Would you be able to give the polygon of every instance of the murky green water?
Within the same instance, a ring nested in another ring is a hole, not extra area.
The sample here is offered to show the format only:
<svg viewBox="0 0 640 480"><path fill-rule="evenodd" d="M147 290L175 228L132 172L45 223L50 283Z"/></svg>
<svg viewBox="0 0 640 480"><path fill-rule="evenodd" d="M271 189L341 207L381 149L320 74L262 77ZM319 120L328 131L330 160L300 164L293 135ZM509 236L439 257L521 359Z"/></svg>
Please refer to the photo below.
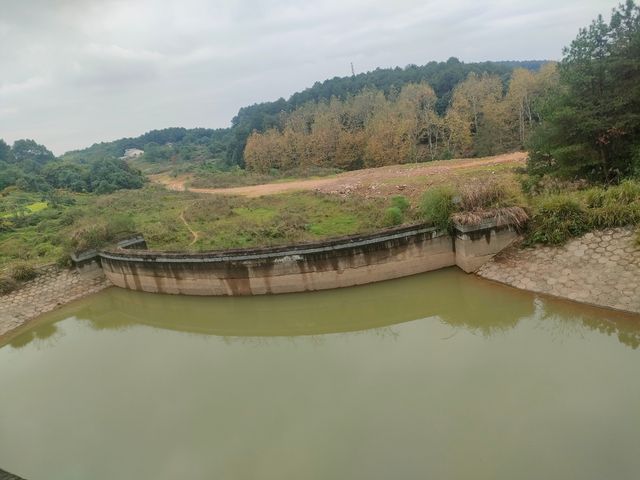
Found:
<svg viewBox="0 0 640 480"><path fill-rule="evenodd" d="M640 470L640 319L548 300L484 282L453 269L374 285L329 292L248 298L198 298L162 296L111 289L59 310L0 349L0 467L34 480L201 479L638 479Z"/></svg>

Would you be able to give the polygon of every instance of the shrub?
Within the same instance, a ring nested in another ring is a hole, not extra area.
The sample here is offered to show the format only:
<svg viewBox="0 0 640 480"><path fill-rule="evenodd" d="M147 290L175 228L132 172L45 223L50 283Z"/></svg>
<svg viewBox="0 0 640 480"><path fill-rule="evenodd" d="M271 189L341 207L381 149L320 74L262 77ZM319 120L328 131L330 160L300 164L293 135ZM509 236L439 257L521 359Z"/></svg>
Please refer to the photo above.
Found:
<svg viewBox="0 0 640 480"><path fill-rule="evenodd" d="M58 267L65 268L69 268L73 266L73 263L69 252L65 251L59 255L56 259L56 262L55 262Z"/></svg>
<svg viewBox="0 0 640 480"><path fill-rule="evenodd" d="M16 281L20 282L27 281L34 279L37 275L37 270L32 266L26 263L21 263L13 266L10 273L11 277Z"/></svg>
<svg viewBox="0 0 640 480"><path fill-rule="evenodd" d="M628 225L640 222L640 183L630 181L626 181L618 185L607 189L599 188L592 188L585 193L585 199L591 219L592 226L596 228L604 228Z"/></svg>
<svg viewBox="0 0 640 480"><path fill-rule="evenodd" d="M498 225L504 225L509 224L519 228L524 226L529 219L529 215L524 208L517 206L512 206L486 210L457 212L452 215L453 222L465 225L477 225L487 218L491 218L495 219Z"/></svg>
<svg viewBox="0 0 640 480"><path fill-rule="evenodd" d="M505 186L496 182L487 182L489 183L467 185L461 188L459 205L462 211L472 211L491 208L497 208L503 206L507 201L509 194Z"/></svg>
<svg viewBox="0 0 640 480"><path fill-rule="evenodd" d="M451 215L455 212L456 208L453 201L454 193L452 189L445 187L436 187L425 192L421 200L420 207L421 213L425 220L429 222L438 228L443 230L448 229L451 225Z"/></svg>
<svg viewBox="0 0 640 480"><path fill-rule="evenodd" d="M555 194L577 191L582 190L588 186L588 182L584 179L572 180L561 179L552 176L539 174L532 174L522 177L520 181L523 192L532 195Z"/></svg>
<svg viewBox="0 0 640 480"><path fill-rule="evenodd" d="M108 233L111 237L114 237L121 234L129 233L133 233L135 226L133 219L129 215L125 214L119 214L110 218L107 222L106 228Z"/></svg>
<svg viewBox="0 0 640 480"><path fill-rule="evenodd" d="M16 289L18 285L16 281L10 277L6 276L0 276L0 295L4 295L9 293Z"/></svg>
<svg viewBox="0 0 640 480"><path fill-rule="evenodd" d="M615 202L625 204L629 204L640 201L640 182L630 181L632 180L626 180L616 186L608 188L605 192L605 202Z"/></svg>
<svg viewBox="0 0 640 480"><path fill-rule="evenodd" d="M628 204L628 205L612 203L607 203L601 207L592 209L589 212L592 226L596 228L607 228L635 224L640 222L640 203L636 204Z"/></svg>
<svg viewBox="0 0 640 480"><path fill-rule="evenodd" d="M393 206L385 210L384 219L384 224L388 226L392 226L399 225L403 222L403 213L401 209L397 206Z"/></svg>
<svg viewBox="0 0 640 480"><path fill-rule="evenodd" d="M571 237L577 236L589 230L590 223L588 213L578 201L569 195L564 194L546 196L538 204L533 218L531 235L529 239L531 243L558 244L563 243Z"/></svg>
<svg viewBox="0 0 640 480"><path fill-rule="evenodd" d="M71 236L71 247L77 252L86 250L99 248L122 237L126 234L133 233L135 225L132 219L128 215L120 214L112 217L101 223L81 227L75 230Z"/></svg>
<svg viewBox="0 0 640 480"><path fill-rule="evenodd" d="M77 229L72 235L71 240L71 245L76 252L97 248L104 244L109 240L105 224L100 224L98 225L94 225Z"/></svg>
<svg viewBox="0 0 640 480"><path fill-rule="evenodd" d="M404 196L402 195L396 195L391 198L391 204L392 208L397 208L403 215L410 207L410 203L408 199Z"/></svg>

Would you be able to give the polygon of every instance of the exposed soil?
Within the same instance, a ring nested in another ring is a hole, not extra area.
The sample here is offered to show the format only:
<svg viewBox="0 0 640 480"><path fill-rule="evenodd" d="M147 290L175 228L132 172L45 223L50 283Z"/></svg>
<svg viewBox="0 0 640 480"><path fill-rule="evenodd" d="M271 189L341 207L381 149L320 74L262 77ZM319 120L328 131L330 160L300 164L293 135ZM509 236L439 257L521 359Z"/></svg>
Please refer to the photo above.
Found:
<svg viewBox="0 0 640 480"><path fill-rule="evenodd" d="M191 227L184 217L184 210L180 213L179 217L191 234L193 238L194 239L190 242L189 246L191 246L197 242L199 238L199 233L191 228Z"/></svg>
<svg viewBox="0 0 640 480"><path fill-rule="evenodd" d="M303 190L308 190L345 195L379 196L395 193L412 196L412 194L423 191L424 187L434 183L438 179L460 171L507 164L515 166L523 165L527 155L526 152L515 152L491 157L436 161L427 163L396 165L352 171L325 178L307 179L257 185L227 188L187 188L191 192L213 194L239 195L254 197ZM173 178L165 174L150 176L153 182L162 184L172 190L182 191L187 189L185 183L189 180L188 176Z"/></svg>

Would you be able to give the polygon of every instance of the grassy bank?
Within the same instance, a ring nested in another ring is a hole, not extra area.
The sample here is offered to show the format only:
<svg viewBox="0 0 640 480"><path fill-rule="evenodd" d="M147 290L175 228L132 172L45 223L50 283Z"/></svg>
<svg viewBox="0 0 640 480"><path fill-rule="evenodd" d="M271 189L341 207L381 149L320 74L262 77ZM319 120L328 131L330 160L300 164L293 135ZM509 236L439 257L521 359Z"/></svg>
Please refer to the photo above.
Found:
<svg viewBox="0 0 640 480"><path fill-rule="evenodd" d="M527 240L528 244L561 244L572 238L592 230L640 224L640 181L626 180L619 185L608 187L588 187L584 185L560 185L547 191L530 197L531 209L533 213Z"/></svg>
<svg viewBox="0 0 640 480"><path fill-rule="evenodd" d="M199 194L186 191L171 191L151 184L139 190L120 191L109 195L58 193L45 196L12 190L3 192L0 198L0 270L8 271L16 265L32 265L53 262L66 263L71 252L107 245L133 232L143 233L151 249L202 251L206 250L279 245L369 232L392 226L424 221L444 229L450 228L452 220L464 223L474 223L497 213L506 220L522 224L530 217L526 233L526 243L560 244L589 230L640 224L640 182L628 181L609 188L557 182L532 182L510 169L492 166L477 170L434 173L420 195L383 194L376 196L326 194L309 191L266 196L257 198Z"/></svg>
<svg viewBox="0 0 640 480"><path fill-rule="evenodd" d="M381 213L387 204L381 199L344 198L310 192L285 194L259 198L201 195L189 192L176 192L150 185L140 190L121 191L108 195L69 194L65 203L49 205L30 212L12 213L9 209L13 193L2 198L5 215L0 233L0 269L19 263L39 264L53 262L65 263L70 252L105 245L133 232L142 232L151 248L163 250L204 250L292 243L371 231L387 226ZM23 202L37 203L38 198L29 196Z"/></svg>

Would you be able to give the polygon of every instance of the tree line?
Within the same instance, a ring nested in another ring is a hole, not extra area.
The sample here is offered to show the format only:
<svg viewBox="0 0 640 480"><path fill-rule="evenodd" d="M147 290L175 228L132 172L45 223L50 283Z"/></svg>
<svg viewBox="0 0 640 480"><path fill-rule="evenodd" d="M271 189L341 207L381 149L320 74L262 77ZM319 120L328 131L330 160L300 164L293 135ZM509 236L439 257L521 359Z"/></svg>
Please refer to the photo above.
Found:
<svg viewBox="0 0 640 480"><path fill-rule="evenodd" d="M124 138L109 142L98 143L84 149L68 152L63 155L62 159L77 162L91 162L106 159L116 159L122 157L127 149L139 149L145 151L144 160L151 163L180 163L201 162L213 158L223 158L226 150L226 138L228 134L228 129L215 129L197 128L189 129L178 127L162 129L149 131L137 137Z"/></svg>
<svg viewBox="0 0 640 480"><path fill-rule="evenodd" d="M0 191L8 187L14 186L23 191L38 192L46 192L56 189L64 189L79 192L109 193L119 189L143 187L144 178L140 172L130 167L125 161L114 158L110 158L79 162L66 161L56 158L54 154L44 146L28 139L18 140L10 146L0 138Z"/></svg>
<svg viewBox="0 0 640 480"><path fill-rule="evenodd" d="M288 99L281 98L273 102L265 102L241 108L238 113L232 120L232 125L226 138L226 149L224 157L228 164L244 167L245 158L244 153L247 140L254 131L262 132L279 125L281 113L289 113L310 102L318 103L328 101L333 98L344 100L366 89L381 90L386 96L410 83L428 83L433 89L436 95L435 109L441 116L445 112L451 100L455 87L473 73L479 76L486 74L498 77L505 85L515 68L537 71L546 61L509 61L465 63L452 56L445 62L430 62L425 65L409 65L403 68L378 68L372 71L344 77L337 77L316 83L311 87L300 92L295 93Z"/></svg>
<svg viewBox="0 0 640 480"><path fill-rule="evenodd" d="M439 96L428 82L408 83L398 89L392 88L387 92L381 89L368 88L342 99L335 96L330 99L309 102L289 113L281 113L272 127L263 132L255 131L249 136L244 153L246 164L249 169L261 172L319 167L354 169L456 157L490 155L522 148L527 143L532 131L541 122L544 99L559 81L555 63L546 63L538 72L517 67L512 73L506 87L502 78L496 74L470 72L465 79L453 88L448 106L443 112L439 106Z"/></svg>
<svg viewBox="0 0 640 480"><path fill-rule="evenodd" d="M241 108L233 119L229 128L212 129L198 128L194 129L170 128L150 131L138 137L124 138L114 141L95 144L88 148L66 153L62 158L78 162L121 157L128 148L144 149L144 161L161 164L176 164L203 163L214 159L220 167L245 167L245 148L248 137L255 131L264 132L278 125L283 113L289 113L310 102L328 101L332 98L344 100L366 89L377 89L388 95L407 84L426 82L432 87L437 97L435 105L436 111L442 115L450 101L454 88L472 72L481 75L485 73L499 77L503 84L508 81L513 70L519 67L534 71L538 70L544 61L463 63L454 57L444 62L430 62L423 66L409 65L403 68L380 68L353 76L337 77L316 83L311 87L295 93L288 99L281 98L275 101L256 104Z"/></svg>

